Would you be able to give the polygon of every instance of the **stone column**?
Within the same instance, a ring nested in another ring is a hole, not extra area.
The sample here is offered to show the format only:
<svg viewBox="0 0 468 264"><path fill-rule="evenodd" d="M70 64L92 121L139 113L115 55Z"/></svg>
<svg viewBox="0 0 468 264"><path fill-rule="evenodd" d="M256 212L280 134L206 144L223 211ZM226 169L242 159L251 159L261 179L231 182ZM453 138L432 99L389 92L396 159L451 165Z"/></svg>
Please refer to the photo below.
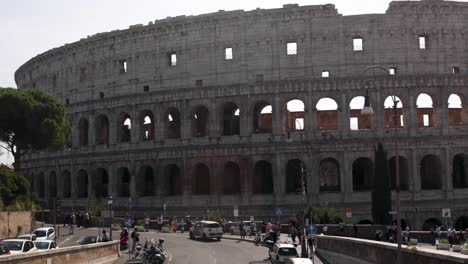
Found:
<svg viewBox="0 0 468 264"><path fill-rule="evenodd" d="M136 188L137 184L136 185L137 175L137 169L136 165L134 161L131 161L129 169L130 177L130 196L132 200L132 201L136 201L137 196L138 197ZM144 186L139 186L139 188L144 188ZM142 181L143 183L145 182L143 181Z"/></svg>
<svg viewBox="0 0 468 264"><path fill-rule="evenodd" d="M340 174L340 191L345 194L344 195L345 201L350 201L353 191L352 170L351 166L352 162L352 161L349 160L350 158L347 151L343 151L343 155L342 153L343 158L342 162L343 166L343 170Z"/></svg>
<svg viewBox="0 0 468 264"><path fill-rule="evenodd" d="M215 100L212 100L210 105L208 106L209 111L208 130L208 137L212 138L216 138L221 137L222 133L221 132L221 122L220 118L222 115L222 109L217 109Z"/></svg>
<svg viewBox="0 0 468 264"><path fill-rule="evenodd" d="M166 110L168 109L164 109L162 106L156 105L158 106L154 106L151 110L153 114L153 120L152 120L154 128L154 141L162 141L166 139L166 135L165 126L167 121Z"/></svg>
<svg viewBox="0 0 468 264"><path fill-rule="evenodd" d="M374 129L377 136L379 137L383 137L384 135L384 122L385 118L384 105L381 96L382 96L381 91L381 89L377 89L377 92L374 97L371 103L372 106L374 111L374 115L372 117L372 129Z"/></svg>
<svg viewBox="0 0 468 264"><path fill-rule="evenodd" d="M116 177L117 177L117 168L116 164L110 163L108 167L108 176L109 180L108 187L108 196L113 196L115 199L116 197L116 190L115 186L117 181Z"/></svg>
<svg viewBox="0 0 468 264"><path fill-rule="evenodd" d="M136 142L142 141L142 135L141 137L143 122L143 120L141 120L138 109L133 105L130 110L130 114L132 118L131 123L131 142L135 143Z"/></svg>
<svg viewBox="0 0 468 264"><path fill-rule="evenodd" d="M442 135L446 136L447 134L448 136L448 117L449 119L448 110L448 101L443 101L437 100L437 107L435 108L436 114L435 122L436 126L439 126ZM447 98L446 93L442 93L442 98Z"/></svg>
<svg viewBox="0 0 468 264"><path fill-rule="evenodd" d="M417 154L415 149L411 149L410 154L411 165L410 172L412 183L412 191L414 195L414 200L419 200L421 189L420 173L418 167L419 169L419 164L417 158Z"/></svg>
<svg viewBox="0 0 468 264"><path fill-rule="evenodd" d="M240 112L240 136L243 137L247 137L251 135L253 130L253 126L252 113L250 109L248 100L245 102L241 102L241 105L239 106Z"/></svg>
<svg viewBox="0 0 468 264"><path fill-rule="evenodd" d="M118 141L117 137L116 124L117 117L116 114L110 114L109 112L108 116L109 124L109 145L112 145L117 143Z"/></svg>
<svg viewBox="0 0 468 264"><path fill-rule="evenodd" d="M444 161L442 167L442 176L441 174L442 180L443 190L445 190L447 194L447 199L451 200L453 195L453 175L451 174L452 168L452 164L450 158L450 152L448 147L446 147L442 149L443 151L443 155L441 155L444 159Z"/></svg>
<svg viewBox="0 0 468 264"><path fill-rule="evenodd" d="M341 95L341 102L338 106L338 119L339 117L338 124L338 130L341 135L347 138L350 132L350 123L349 119L350 119L349 105L348 105L346 96L343 92Z"/></svg>
<svg viewBox="0 0 468 264"><path fill-rule="evenodd" d="M272 104L273 112L272 110L273 119L272 117L273 127L272 131L274 137L278 137L284 135L285 133L285 128L284 123L285 125L284 107L281 104L281 100L278 94L275 94L273 103Z"/></svg>
<svg viewBox="0 0 468 264"><path fill-rule="evenodd" d="M192 136L192 128L191 124L192 118L192 114L190 104L185 101L181 104L183 105L180 110L181 122L181 138L184 139L190 139Z"/></svg>
<svg viewBox="0 0 468 264"><path fill-rule="evenodd" d="M273 176L273 187L274 195L276 202L276 203L284 201L283 200L283 199L285 192L285 169L284 160L280 153L275 153L274 158L273 166L274 170L273 171L274 175Z"/></svg>
<svg viewBox="0 0 468 264"><path fill-rule="evenodd" d="M77 187L78 189L77 180L77 172L75 171L75 167L73 162L71 162L70 167L70 178L71 196L71 200L75 200L78 198L77 195Z"/></svg>
<svg viewBox="0 0 468 264"><path fill-rule="evenodd" d="M416 132L418 127L417 120L417 116L416 104L415 99L413 95L411 95L409 96L408 105L408 118L405 119L408 120L408 126L410 130L410 137L412 137L416 136Z"/></svg>
<svg viewBox="0 0 468 264"><path fill-rule="evenodd" d="M96 126L95 119L95 115L93 114L94 115L90 115L88 121L89 121L88 134L88 145L90 146L92 146L96 145L96 134L95 136L96 131L95 124ZM76 129L75 131L77 131Z"/></svg>

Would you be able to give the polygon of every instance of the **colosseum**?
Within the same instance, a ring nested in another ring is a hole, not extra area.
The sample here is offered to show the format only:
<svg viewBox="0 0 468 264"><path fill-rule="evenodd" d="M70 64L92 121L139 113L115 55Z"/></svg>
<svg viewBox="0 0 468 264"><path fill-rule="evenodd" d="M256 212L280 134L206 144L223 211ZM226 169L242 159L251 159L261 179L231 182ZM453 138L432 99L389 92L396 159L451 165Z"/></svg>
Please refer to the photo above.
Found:
<svg viewBox="0 0 468 264"><path fill-rule="evenodd" d="M85 208L98 199L113 196L117 214L124 214L129 207L137 214L195 215L218 214L231 218L236 207L241 217L255 216L259 219L275 215L275 208L283 208L285 218L297 212L303 203L330 204L341 210L352 208L352 223L371 219L371 183L373 176L374 148L380 141L388 153L390 175L394 187L396 166L395 147L397 142L403 220L418 228L443 221L440 208L451 208L453 222L468 215L468 125L467 96L468 78L468 3L438 0L392 1L385 14L342 16L333 4L302 6L289 4L277 9L219 11L211 14L172 17L131 26L127 29L96 34L45 52L29 60L16 71L15 79L19 89L39 89L55 97L65 105L73 130L71 145L58 152L35 152L24 157L24 171L31 180L33 189L44 202L59 197L63 207ZM374 115L363 115L361 111L367 90ZM393 109L394 100L400 101Z"/></svg>

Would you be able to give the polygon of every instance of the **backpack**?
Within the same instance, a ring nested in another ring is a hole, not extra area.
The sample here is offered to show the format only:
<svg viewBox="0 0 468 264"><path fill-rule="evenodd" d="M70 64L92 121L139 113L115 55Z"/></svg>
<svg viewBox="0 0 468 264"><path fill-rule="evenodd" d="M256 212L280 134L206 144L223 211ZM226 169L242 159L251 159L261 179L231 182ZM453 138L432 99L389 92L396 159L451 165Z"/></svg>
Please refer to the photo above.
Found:
<svg viewBox="0 0 468 264"><path fill-rule="evenodd" d="M135 231L133 231L131 235L131 238L134 239L135 237Z"/></svg>

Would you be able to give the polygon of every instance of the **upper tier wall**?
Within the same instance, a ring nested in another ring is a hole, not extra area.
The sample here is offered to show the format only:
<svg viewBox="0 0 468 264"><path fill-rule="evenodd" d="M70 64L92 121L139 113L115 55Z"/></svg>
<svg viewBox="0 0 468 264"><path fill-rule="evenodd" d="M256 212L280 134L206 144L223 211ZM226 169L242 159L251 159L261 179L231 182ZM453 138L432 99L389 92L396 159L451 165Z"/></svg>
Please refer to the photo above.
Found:
<svg viewBox="0 0 468 264"><path fill-rule="evenodd" d="M388 68L396 68L399 75L427 74L448 74L457 66L461 73L468 73L467 54L468 3L433 0L424 0L420 2L395 1L391 3L386 14L341 16L333 5L307 6L287 5L279 9L221 12L191 17L177 17L151 22L147 26L137 25L127 29L98 34L46 52L35 57L19 68L14 75L19 88L38 88L58 98L63 102L75 103L99 98L101 91L112 89L114 96L143 92L144 86L154 91L201 86L218 86L267 80L281 80L321 78L322 71L329 71L331 77L359 76L367 66L376 65ZM287 55L287 42L297 42L297 55ZM353 51L353 38L363 38L363 47L361 51ZM225 50L228 46L232 48L233 60L225 60ZM426 49L419 49L419 36L426 36ZM177 57L177 65L170 66L170 56L173 52Z"/></svg>

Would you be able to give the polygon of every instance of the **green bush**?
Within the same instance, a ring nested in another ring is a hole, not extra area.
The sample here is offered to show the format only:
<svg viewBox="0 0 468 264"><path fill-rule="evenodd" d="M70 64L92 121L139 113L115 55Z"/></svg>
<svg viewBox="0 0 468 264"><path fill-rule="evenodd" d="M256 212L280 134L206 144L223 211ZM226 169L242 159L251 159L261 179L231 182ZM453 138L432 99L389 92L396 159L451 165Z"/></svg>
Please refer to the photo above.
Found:
<svg viewBox="0 0 468 264"><path fill-rule="evenodd" d="M449 243L447 239L441 239L440 238L439 243L444 244L448 244Z"/></svg>
<svg viewBox="0 0 468 264"><path fill-rule="evenodd" d="M335 208L324 205L316 206L312 204L310 204L304 211L306 217L307 217L311 218L313 223L318 224L332 224L347 223L348 221L344 216L342 213L337 212Z"/></svg>

